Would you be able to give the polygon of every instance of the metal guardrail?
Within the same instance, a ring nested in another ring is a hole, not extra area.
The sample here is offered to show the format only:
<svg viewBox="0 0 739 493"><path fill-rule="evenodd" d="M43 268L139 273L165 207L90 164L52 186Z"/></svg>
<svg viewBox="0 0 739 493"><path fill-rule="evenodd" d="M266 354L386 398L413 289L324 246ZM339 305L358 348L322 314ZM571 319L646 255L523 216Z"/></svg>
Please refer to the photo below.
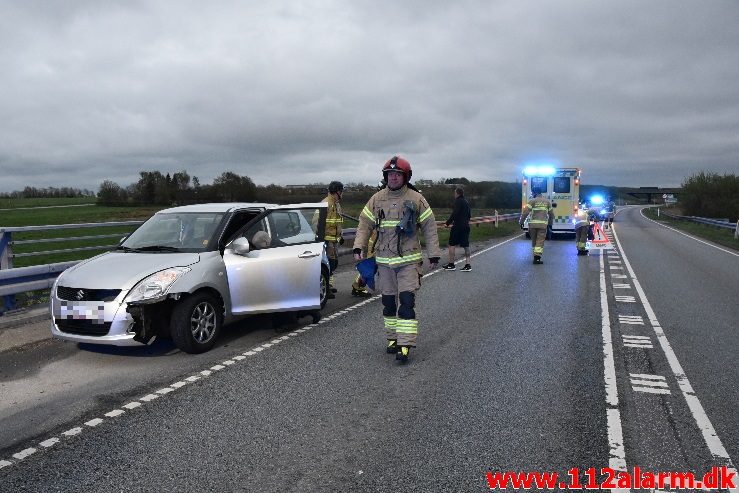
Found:
<svg viewBox="0 0 739 493"><path fill-rule="evenodd" d="M735 224L727 219L716 219L693 216L689 216L677 215L662 211L662 214L671 218L683 220L714 226L721 228L732 229L734 230L734 239L739 238L739 219Z"/></svg>
<svg viewBox="0 0 739 493"><path fill-rule="evenodd" d="M32 291L49 289L58 275L66 269L82 261L81 260L14 268L12 259L17 258L61 253L113 249L117 244L23 253L13 253L13 246L108 238L121 238L121 233L111 234L27 240L12 240L12 234L38 231L123 226L138 226L144 221L124 221L118 222L73 224L0 228L0 297L4 298L4 308L0 305L0 313L16 308L14 295ZM478 226L482 224L494 223L497 228L497 222L516 220L521 216L517 213L512 214L499 214L471 218L470 225ZM348 240L353 240L357 228L344 228L344 237ZM354 217L342 214L345 218L357 221ZM443 227L445 222L437 221L437 227Z"/></svg>
<svg viewBox="0 0 739 493"><path fill-rule="evenodd" d="M66 249L46 250L22 253L14 253L12 248L16 245L24 245L67 242L72 241L98 240L105 238L121 238L121 233L55 238L50 238L23 240L13 240L13 234L43 231L112 227L131 227L140 225L144 221L118 221L120 222L88 223L16 227L0 227L0 295L4 302L0 309L0 313L16 308L15 294L38 290L48 289L52 286L55 278L64 270L81 261L72 261L17 268L12 265L15 258L28 257L87 251L106 250L114 247L118 244L79 247Z"/></svg>

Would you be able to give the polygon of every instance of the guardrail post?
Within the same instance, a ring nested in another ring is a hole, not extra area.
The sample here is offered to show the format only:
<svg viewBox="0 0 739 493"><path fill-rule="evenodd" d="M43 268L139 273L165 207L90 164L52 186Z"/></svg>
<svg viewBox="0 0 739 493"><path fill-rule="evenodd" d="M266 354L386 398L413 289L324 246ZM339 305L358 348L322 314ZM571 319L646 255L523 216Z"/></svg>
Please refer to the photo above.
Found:
<svg viewBox="0 0 739 493"><path fill-rule="evenodd" d="M739 221L738 219L736 224L734 238L737 239L739 238Z"/></svg>
<svg viewBox="0 0 739 493"><path fill-rule="evenodd" d="M660 217L660 208L657 208L657 217Z"/></svg>
<svg viewBox="0 0 739 493"><path fill-rule="evenodd" d="M12 237L12 233L4 230L0 230L0 269L4 270L11 269L13 265L12 248L11 243ZM2 313L16 308L16 301L14 295L7 295L3 297L4 299L4 307L0 307L0 315Z"/></svg>
<svg viewBox="0 0 739 493"><path fill-rule="evenodd" d="M498 228L499 215L498 210L494 210L495 215L495 219L494 222L495 228Z"/></svg>

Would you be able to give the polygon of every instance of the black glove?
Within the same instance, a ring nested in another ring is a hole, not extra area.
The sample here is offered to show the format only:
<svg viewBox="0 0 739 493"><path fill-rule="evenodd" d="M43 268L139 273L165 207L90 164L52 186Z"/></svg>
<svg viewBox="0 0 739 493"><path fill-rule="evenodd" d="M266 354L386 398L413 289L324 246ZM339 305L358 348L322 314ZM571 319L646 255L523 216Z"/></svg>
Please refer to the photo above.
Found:
<svg viewBox="0 0 739 493"><path fill-rule="evenodd" d="M521 223L519 225L522 230L524 229L524 225L525 224Z"/></svg>
<svg viewBox="0 0 739 493"><path fill-rule="evenodd" d="M360 255L362 251L361 248L354 248L353 250L353 254L356 255Z"/></svg>
<svg viewBox="0 0 739 493"><path fill-rule="evenodd" d="M340 244L338 245L343 245L345 240L343 239L345 238L341 237L338 242Z"/></svg>

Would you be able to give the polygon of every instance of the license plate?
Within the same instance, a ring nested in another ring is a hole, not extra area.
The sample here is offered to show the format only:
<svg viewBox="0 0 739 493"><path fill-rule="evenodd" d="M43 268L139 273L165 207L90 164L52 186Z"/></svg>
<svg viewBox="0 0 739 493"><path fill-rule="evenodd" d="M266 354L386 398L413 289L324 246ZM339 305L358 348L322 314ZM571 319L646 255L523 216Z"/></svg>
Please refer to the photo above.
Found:
<svg viewBox="0 0 739 493"><path fill-rule="evenodd" d="M72 302L60 301L59 307L55 312L55 317L66 320L90 320L96 323L100 324L104 323L104 304L97 302Z"/></svg>

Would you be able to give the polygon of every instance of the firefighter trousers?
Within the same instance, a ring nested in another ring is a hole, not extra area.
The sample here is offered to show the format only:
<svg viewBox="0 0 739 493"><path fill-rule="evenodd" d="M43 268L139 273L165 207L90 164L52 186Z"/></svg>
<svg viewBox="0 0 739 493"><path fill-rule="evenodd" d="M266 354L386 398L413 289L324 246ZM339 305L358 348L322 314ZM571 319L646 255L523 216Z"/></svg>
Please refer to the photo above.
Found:
<svg viewBox="0 0 739 493"><path fill-rule="evenodd" d="M544 243L546 238L547 230L546 226L542 227L533 227L529 226L529 233L532 241L532 245L533 255L541 257L543 254L544 247Z"/></svg>
<svg viewBox="0 0 739 493"><path fill-rule="evenodd" d="M414 264L393 268L378 263L378 278L379 288L382 294L383 313L386 338L390 340L397 339L397 345L415 347L418 333L418 322L415 311L415 295L420 286L420 265Z"/></svg>
<svg viewBox="0 0 739 493"><path fill-rule="evenodd" d="M577 250L581 251L585 251L588 238L588 233L589 225L585 224L576 228L576 242Z"/></svg>

